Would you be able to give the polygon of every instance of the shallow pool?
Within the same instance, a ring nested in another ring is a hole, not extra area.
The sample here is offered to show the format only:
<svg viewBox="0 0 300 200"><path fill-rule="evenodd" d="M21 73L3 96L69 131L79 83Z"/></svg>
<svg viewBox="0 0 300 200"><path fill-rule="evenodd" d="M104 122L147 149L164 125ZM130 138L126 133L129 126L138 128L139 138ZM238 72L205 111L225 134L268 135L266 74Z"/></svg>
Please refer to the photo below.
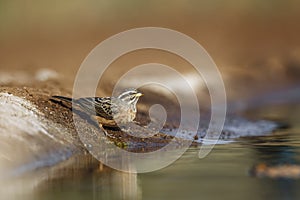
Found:
<svg viewBox="0 0 300 200"><path fill-rule="evenodd" d="M264 163L274 166L282 164L300 164L300 140L299 107L294 106L284 106L277 110L268 108L253 112L249 112L249 117L270 118L275 118L289 124L288 128L279 130L267 136L240 138L233 143L216 145L209 155L203 159L198 158L199 147L192 147L178 160L171 165L158 171L144 174L130 174L117 171L104 166L88 154L74 157L53 167L36 170L21 177L17 177L1 184L1 199L44 199L70 199L74 200L85 199L231 199L300 199L300 179L294 178L283 178L253 177L250 172L253 166L260 163Z"/></svg>

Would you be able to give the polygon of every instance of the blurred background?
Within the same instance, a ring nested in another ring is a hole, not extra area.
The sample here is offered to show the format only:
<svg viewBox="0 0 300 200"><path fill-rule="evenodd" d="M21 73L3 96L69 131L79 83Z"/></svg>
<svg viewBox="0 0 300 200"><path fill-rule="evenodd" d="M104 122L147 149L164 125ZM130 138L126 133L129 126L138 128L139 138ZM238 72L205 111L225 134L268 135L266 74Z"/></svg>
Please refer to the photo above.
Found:
<svg viewBox="0 0 300 200"><path fill-rule="evenodd" d="M188 35L200 43L209 53L221 71L229 99L246 98L269 91L278 90L284 90L288 87L297 87L300 75L300 34L299 15L300 2L296 0L272 0L260 1L256 0L230 1L215 0L211 1L199 1L195 0L183 1L178 0L170 1L107 0L96 1L92 0L82 1L78 0L66 1L18 1L0 0L0 84L7 85L30 82L26 76L38 73L40 69L46 69L54 76L59 75L62 87L71 89L77 71L87 54L100 42L115 34L133 28L150 26L170 28ZM154 61L179 68L184 68L184 62L172 59L172 54L154 52L136 52L126 58L121 58L114 63L115 67L112 74L116 74L120 66L131 66ZM43 72L38 78L43 79Z"/></svg>
<svg viewBox="0 0 300 200"><path fill-rule="evenodd" d="M129 199L144 197L148 199L165 199L169 198L176 199L201 197L214 199L222 194L222 199L252 199L279 198L283 195L287 199L296 199L299 194L299 179L261 179L249 177L248 170L256 163L290 163L300 163L299 135L300 69L300 0L215 0L207 1L191 0L153 1L129 0L56 0L48 1L26 0L0 0L0 86L9 86L43 88L41 94L49 89L49 94L71 95L74 80L82 62L93 48L101 42L113 35L133 28L144 27L162 27L172 29L188 35L204 47L218 66L224 81L228 100L229 111L248 110L247 116L255 116L254 119L277 119L290 125L290 129L278 131L274 134L264 137L244 138L231 144L217 145L206 159L198 159L198 150L192 148L179 160L167 168L153 173L139 175L123 173L103 167L99 162L90 158L76 158L68 164L41 171L36 170L34 176L30 175L11 184L4 181L0 192L16 195L20 189L18 199L83 199L98 199L102 198ZM173 54L156 50L142 50L129 53L116 60L105 73L103 81L111 87L123 73L137 65L153 62L167 65L187 74L193 71L192 67L184 60ZM100 86L100 93L108 94L109 88ZM246 129L238 121L236 130ZM1 145L9 149L15 149L16 145ZM24 156L24 151L20 151L19 155ZM158 100L162 96L153 96Z"/></svg>

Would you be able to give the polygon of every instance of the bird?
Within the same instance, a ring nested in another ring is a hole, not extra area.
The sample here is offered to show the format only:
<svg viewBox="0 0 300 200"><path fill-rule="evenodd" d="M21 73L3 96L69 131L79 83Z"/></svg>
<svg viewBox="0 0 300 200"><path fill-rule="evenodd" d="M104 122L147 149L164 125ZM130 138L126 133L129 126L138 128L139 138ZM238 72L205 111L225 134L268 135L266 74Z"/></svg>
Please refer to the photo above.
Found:
<svg viewBox="0 0 300 200"><path fill-rule="evenodd" d="M144 94L135 89L127 89L118 96L116 97L86 97L74 99L69 97L59 96L51 96L55 100L60 100L68 103L72 103L81 108L85 112L97 121L103 130L103 126L113 128L117 127L121 124L125 124L131 122L133 122L136 116L137 110L136 105L139 99L142 95Z"/></svg>

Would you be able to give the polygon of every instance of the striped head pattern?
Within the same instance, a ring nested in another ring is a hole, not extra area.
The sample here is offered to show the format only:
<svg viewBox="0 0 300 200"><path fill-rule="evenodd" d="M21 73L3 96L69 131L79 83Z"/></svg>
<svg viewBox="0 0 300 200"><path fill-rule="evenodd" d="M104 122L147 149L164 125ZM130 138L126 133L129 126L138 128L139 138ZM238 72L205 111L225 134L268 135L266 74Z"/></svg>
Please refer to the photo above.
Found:
<svg viewBox="0 0 300 200"><path fill-rule="evenodd" d="M128 104L131 105L135 106L138 100L143 94L139 92L135 89L132 89L128 90L122 93L118 96L119 99Z"/></svg>

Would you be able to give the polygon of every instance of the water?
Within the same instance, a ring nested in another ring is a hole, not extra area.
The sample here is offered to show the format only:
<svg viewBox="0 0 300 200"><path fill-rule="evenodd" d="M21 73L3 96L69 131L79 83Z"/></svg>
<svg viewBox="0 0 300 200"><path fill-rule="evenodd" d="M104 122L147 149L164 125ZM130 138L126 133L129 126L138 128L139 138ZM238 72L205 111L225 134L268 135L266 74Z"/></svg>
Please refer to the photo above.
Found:
<svg viewBox="0 0 300 200"><path fill-rule="evenodd" d="M41 169L9 181L1 186L1 199L46 199L70 199L74 200L89 199L226 199L300 199L300 179L282 178L261 178L251 176L250 172L253 166L260 163L264 163L274 166L282 164L300 164L300 145L299 108L288 106L279 109L283 120L289 124L290 128L279 130L268 136L240 138L234 143L216 145L212 152L202 160L198 158L198 147L191 147L181 158L171 165L158 171L144 174L130 174L117 171L104 166L88 155L77 156L52 168ZM275 117L277 111L267 108L255 113L256 117Z"/></svg>

